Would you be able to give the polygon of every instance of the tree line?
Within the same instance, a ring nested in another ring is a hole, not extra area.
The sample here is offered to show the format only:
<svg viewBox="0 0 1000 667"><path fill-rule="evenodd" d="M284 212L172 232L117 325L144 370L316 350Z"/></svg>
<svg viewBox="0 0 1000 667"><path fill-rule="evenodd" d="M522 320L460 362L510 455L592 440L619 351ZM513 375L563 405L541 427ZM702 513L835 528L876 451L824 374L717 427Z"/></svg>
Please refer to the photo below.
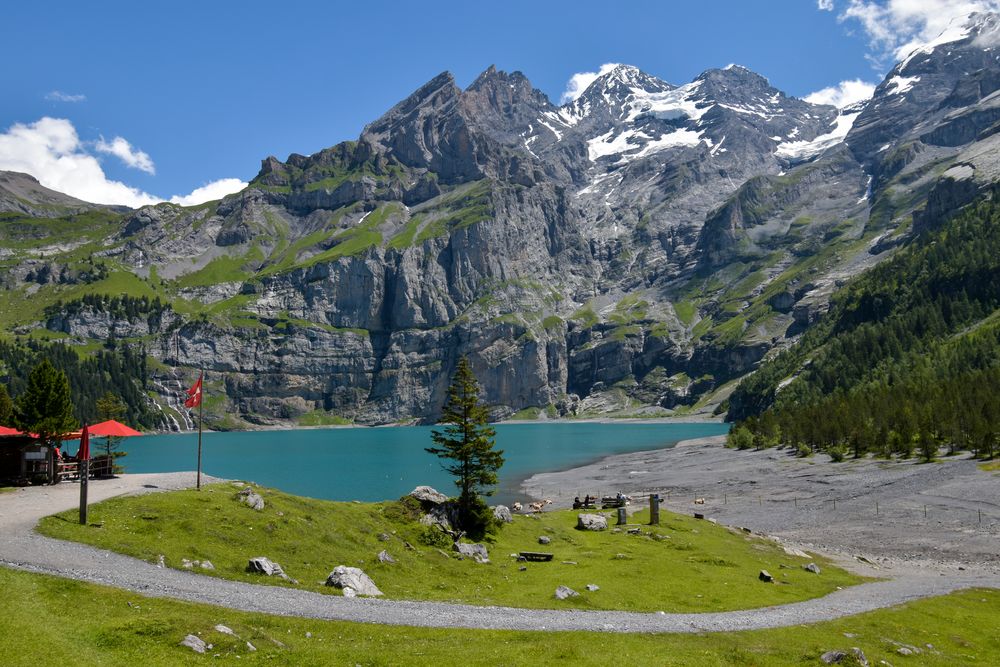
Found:
<svg viewBox="0 0 1000 667"><path fill-rule="evenodd" d="M111 349L102 349L83 359L74 348L61 343L44 343L36 341L18 342L0 341L0 384L8 395L14 400L28 389L30 373L45 360L65 375L69 388L74 419L79 423L93 423L100 420L99 401L109 393L119 398L123 406L120 419L137 428L156 428L161 425L162 416L147 395L148 377L147 356L142 346L118 345Z"/></svg>
<svg viewBox="0 0 1000 667"><path fill-rule="evenodd" d="M933 457L941 448L970 450L983 457L996 456L1000 434L1000 316L1000 190L938 228L924 233L894 256L858 277L834 295L829 313L788 350L769 361L741 383L730 398L730 419L737 422L729 440L735 447L759 447L783 444L794 446L803 454L818 450L829 451L835 458L868 454Z"/></svg>

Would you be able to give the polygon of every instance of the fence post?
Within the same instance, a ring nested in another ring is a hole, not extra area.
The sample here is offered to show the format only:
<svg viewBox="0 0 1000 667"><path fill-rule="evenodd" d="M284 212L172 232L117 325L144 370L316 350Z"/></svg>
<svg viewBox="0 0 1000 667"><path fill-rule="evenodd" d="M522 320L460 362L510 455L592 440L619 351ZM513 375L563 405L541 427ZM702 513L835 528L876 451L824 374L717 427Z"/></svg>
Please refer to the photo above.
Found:
<svg viewBox="0 0 1000 667"><path fill-rule="evenodd" d="M879 504L877 500L875 502L876 515L878 518L879 514Z"/></svg>

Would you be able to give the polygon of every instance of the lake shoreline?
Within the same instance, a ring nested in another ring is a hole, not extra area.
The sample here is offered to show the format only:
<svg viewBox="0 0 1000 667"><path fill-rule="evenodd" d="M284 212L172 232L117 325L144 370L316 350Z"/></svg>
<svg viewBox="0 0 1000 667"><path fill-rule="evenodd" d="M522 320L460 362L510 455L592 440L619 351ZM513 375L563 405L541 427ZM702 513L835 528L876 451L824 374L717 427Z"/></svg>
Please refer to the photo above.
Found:
<svg viewBox="0 0 1000 667"><path fill-rule="evenodd" d="M586 423L609 424L680 424L725 423L721 418L709 416L686 415L674 417L623 418L605 417L569 418L549 419L545 418L508 420L489 423L493 426L524 424L528 425L547 424L582 424ZM423 424L416 420L398 423L366 425L362 424L296 425L291 424L259 425L245 429L221 430L203 429L203 433L244 433L309 430L375 429L404 428L426 426L437 426L437 424ZM187 435L197 433L197 429L182 431L153 430L145 431L143 435Z"/></svg>

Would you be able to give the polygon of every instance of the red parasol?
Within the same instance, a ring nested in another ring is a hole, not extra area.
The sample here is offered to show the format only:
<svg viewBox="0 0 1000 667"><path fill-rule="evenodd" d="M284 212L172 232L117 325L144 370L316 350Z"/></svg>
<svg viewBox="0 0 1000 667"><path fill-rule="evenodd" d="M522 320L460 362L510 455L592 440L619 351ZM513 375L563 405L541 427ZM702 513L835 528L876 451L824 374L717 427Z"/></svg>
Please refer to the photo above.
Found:
<svg viewBox="0 0 1000 667"><path fill-rule="evenodd" d="M21 432L16 429L2 426L0 426L0 436L20 436L25 434Z"/></svg>
<svg viewBox="0 0 1000 667"><path fill-rule="evenodd" d="M88 428L85 424L81 432L80 440L80 444L77 457L80 461L86 461L90 459L89 434Z"/></svg>
<svg viewBox="0 0 1000 667"><path fill-rule="evenodd" d="M89 427L89 434L96 436L126 437L131 436L141 436L142 433L127 426L115 420L108 420Z"/></svg>

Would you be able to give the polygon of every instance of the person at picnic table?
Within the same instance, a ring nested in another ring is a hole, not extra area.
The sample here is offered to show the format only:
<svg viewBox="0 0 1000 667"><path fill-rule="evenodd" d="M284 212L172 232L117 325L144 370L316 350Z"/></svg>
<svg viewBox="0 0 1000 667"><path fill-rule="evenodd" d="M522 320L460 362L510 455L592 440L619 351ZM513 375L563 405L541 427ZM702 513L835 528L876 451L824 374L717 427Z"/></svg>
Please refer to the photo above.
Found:
<svg viewBox="0 0 1000 667"><path fill-rule="evenodd" d="M54 447L54 457L56 461L61 461L63 460L63 456L59 446L57 445L55 446Z"/></svg>
<svg viewBox="0 0 1000 667"><path fill-rule="evenodd" d="M580 504L580 500L578 494L574 499L574 503L575 505L579 505Z"/></svg>

